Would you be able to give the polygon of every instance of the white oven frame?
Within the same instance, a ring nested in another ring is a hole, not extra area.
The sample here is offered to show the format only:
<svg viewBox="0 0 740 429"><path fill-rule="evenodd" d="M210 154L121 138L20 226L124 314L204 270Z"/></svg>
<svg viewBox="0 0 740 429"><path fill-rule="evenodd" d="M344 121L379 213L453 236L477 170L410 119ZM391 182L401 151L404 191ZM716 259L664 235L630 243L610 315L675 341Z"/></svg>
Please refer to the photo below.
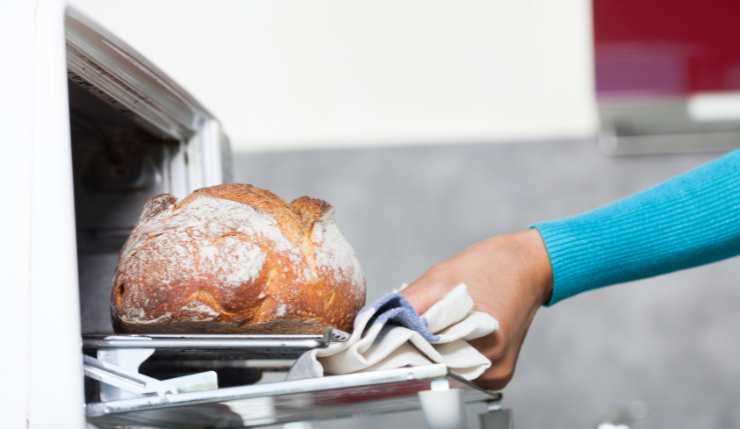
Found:
<svg viewBox="0 0 740 429"><path fill-rule="evenodd" d="M70 130L66 71L71 70L132 111L155 131L182 142L169 161L170 178L166 186L171 193L181 197L195 188L225 182L231 173L228 142L218 121L201 105L163 72L121 40L69 6L67 0L10 0L0 4L0 32L2 36L4 64L1 82L5 159L0 176L9 191L7 209L0 210L0 220L11 232L1 248L4 305L0 315L4 344L0 359L4 374L0 398L1 426L36 428L85 428L80 321Z"/></svg>

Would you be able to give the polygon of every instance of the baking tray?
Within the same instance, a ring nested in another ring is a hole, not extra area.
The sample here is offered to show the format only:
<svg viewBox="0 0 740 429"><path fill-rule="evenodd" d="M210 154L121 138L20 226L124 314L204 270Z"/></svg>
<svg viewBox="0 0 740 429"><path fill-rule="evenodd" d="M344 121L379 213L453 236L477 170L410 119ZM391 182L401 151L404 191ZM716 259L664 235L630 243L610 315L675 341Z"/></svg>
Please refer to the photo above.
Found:
<svg viewBox="0 0 740 429"><path fill-rule="evenodd" d="M419 391L437 390L441 387L461 389L464 403L495 402L501 399L501 393L485 391L451 373L445 365L424 366L309 379L268 383L188 393L144 397L100 403L86 404L86 414L89 422L101 428L114 428L127 425L167 428L172 427L192 429L209 428L236 428L260 426L299 421L310 421L413 410L420 408Z"/></svg>
<svg viewBox="0 0 740 429"><path fill-rule="evenodd" d="M294 359L310 349L327 347L330 343L345 341L349 335L342 331L331 329L322 334L314 335L262 335L250 334L246 335L178 334L151 334L121 335L89 334L83 335L83 348L88 351L101 350L153 349L157 355L175 356L179 359L213 359L222 360L245 359Z"/></svg>

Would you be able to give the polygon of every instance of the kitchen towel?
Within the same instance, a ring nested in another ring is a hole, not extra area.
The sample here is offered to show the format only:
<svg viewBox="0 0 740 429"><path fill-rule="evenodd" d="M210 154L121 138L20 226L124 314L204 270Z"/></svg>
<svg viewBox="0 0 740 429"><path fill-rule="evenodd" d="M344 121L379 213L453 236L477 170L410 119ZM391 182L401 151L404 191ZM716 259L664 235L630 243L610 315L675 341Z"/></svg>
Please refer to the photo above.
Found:
<svg viewBox="0 0 740 429"><path fill-rule="evenodd" d="M310 350L302 355L291 368L287 379L319 377L325 374L342 374L440 363L446 365L454 373L469 380L475 379L491 366L491 361L470 345L468 341L490 334L498 328L498 321L487 313L473 311L473 301L464 284L459 284L420 317L407 301L396 291L383 296L373 304L365 307L359 312L354 322L353 331L346 342L332 343L327 348Z"/></svg>

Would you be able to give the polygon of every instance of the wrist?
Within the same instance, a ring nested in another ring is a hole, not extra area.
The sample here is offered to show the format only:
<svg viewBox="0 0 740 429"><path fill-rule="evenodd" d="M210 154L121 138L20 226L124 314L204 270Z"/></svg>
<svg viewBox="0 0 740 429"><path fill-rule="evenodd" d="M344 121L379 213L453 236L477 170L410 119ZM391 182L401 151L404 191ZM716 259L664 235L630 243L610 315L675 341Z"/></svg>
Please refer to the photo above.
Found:
<svg viewBox="0 0 740 429"><path fill-rule="evenodd" d="M536 300L538 306L546 304L550 299L552 291L552 272L549 257L542 238L537 230L533 229L529 229L513 234L519 246L523 258L522 265L526 282L532 289L532 293Z"/></svg>

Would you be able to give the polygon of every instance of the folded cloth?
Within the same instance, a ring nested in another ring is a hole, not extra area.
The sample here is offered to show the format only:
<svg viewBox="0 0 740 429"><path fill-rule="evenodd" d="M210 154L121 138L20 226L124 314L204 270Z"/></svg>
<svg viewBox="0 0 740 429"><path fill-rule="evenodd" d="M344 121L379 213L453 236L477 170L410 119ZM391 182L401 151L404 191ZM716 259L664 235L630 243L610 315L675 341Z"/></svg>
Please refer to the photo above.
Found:
<svg viewBox="0 0 740 429"><path fill-rule="evenodd" d="M392 292L360 310L354 322L353 331L346 342L330 344L327 348L311 350L301 355L289 372L288 379L296 379L318 377L328 374L341 374L439 363L447 365L452 372L469 380L475 379L491 366L491 361L470 345L468 341L488 335L498 329L498 321L487 313L473 311L473 301L464 284L459 284L420 317L408 302L397 292Z"/></svg>

